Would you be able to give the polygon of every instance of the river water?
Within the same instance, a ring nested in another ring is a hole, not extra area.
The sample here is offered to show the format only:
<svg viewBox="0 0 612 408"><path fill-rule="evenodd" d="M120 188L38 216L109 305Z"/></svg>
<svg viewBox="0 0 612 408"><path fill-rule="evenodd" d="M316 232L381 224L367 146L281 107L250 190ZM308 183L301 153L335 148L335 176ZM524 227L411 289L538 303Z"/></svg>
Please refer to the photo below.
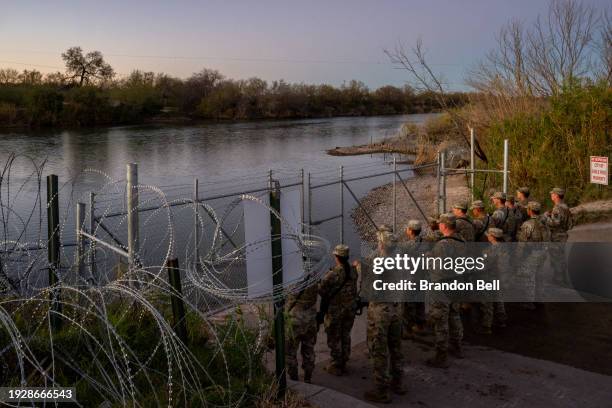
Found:
<svg viewBox="0 0 612 408"><path fill-rule="evenodd" d="M11 167L10 181L6 176L2 184L2 204L27 217L36 203L38 187L32 175L33 167L30 158L36 163L46 160L43 175L58 174L60 181L63 224L62 241L74 241L74 216L71 209L77 201L87 202L88 191L100 192L98 209L108 213L124 208L123 191L101 191L103 173L113 180L124 180L126 163L138 163L140 184L159 186L172 198L190 198L194 178L200 179L200 197L210 197L230 191L235 192L265 185L270 168L283 185L299 182L300 169L311 174L311 183L315 185L337 179L340 165L345 166L344 175L348 178L389 170L389 162L382 155L345 157L332 157L324 152L333 147L367 143L395 135L405 122L421 123L430 115L400 115L396 116L364 117L203 124L195 126L138 126L69 130L13 131L0 133L0 164L4 165L11 153L22 155ZM359 242L349 212L356 204L348 191L344 192L344 208L339 205L339 184L313 190L311 211L306 207L305 221L310 213L313 221L324 219L344 211L345 241L358 250ZM31 242L45 238L46 227L44 201L45 188L43 179L41 218L37 221L35 212L24 238ZM353 182L350 188L360 198L375 186L391 182L391 174L383 177ZM340 224L338 219L319 225L319 232L334 245L339 239ZM157 226L157 221L149 221L148 241L155 241L164 235L163 226ZM193 218L176 216L176 221L187 231ZM229 201L221 199L210 203L221 213ZM5 190L10 185L10 196Z"/></svg>

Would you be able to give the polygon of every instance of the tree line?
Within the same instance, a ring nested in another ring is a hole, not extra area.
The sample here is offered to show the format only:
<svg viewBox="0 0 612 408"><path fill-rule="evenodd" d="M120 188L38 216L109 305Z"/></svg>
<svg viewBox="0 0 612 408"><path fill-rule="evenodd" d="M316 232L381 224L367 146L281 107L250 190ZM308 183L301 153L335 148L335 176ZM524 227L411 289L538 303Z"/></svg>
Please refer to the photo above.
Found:
<svg viewBox="0 0 612 408"><path fill-rule="evenodd" d="M66 67L65 71L46 74L33 70L0 69L0 126L82 126L139 123L157 119L187 118L191 119L226 120L271 119L374 115L433 112L441 109L440 96L429 91L419 92L410 87L384 86L371 91L363 82L352 80L339 86L290 83L283 80L269 82L256 77L239 80L228 78L218 71L205 68L184 80L166 74L135 70L127 77L117 78L113 69L98 50L84 54L80 47L73 47L62 54ZM443 95L444 100L455 105L463 105L468 99L467 94L450 92Z"/></svg>

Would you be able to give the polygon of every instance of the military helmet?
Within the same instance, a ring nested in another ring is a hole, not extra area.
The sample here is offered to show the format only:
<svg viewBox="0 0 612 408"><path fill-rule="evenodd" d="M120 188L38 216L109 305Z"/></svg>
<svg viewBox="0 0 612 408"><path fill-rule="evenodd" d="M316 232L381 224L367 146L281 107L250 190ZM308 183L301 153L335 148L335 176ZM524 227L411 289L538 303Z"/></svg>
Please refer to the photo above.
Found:
<svg viewBox="0 0 612 408"><path fill-rule="evenodd" d="M527 205L527 207L528 209L539 213L541 210L541 205L539 202L535 201L530 201Z"/></svg>
<svg viewBox="0 0 612 408"><path fill-rule="evenodd" d="M415 231L420 231L422 228L421 222L417 220L413 219L412 219L408 221L407 228L412 230Z"/></svg>
<svg viewBox="0 0 612 408"><path fill-rule="evenodd" d="M528 196L530 193L530 189L527 187L519 187L517 190L517 192L524 194L526 196Z"/></svg>
<svg viewBox="0 0 612 408"><path fill-rule="evenodd" d="M559 187L554 187L550 192L550 194L556 194L560 196L564 196L565 195L565 191L564 189Z"/></svg>
<svg viewBox="0 0 612 408"><path fill-rule="evenodd" d="M391 226L387 224L380 224L382 225L378 226L378 231L381 232L393 232L393 230Z"/></svg>
<svg viewBox="0 0 612 408"><path fill-rule="evenodd" d="M504 192L498 191L491 196L492 199L498 199L505 200L506 198L506 194Z"/></svg>
<svg viewBox="0 0 612 408"><path fill-rule="evenodd" d="M348 246L343 244L339 244L338 246L337 244L333 251L333 254L340 257L348 257L349 255L349 248Z"/></svg>
<svg viewBox="0 0 612 408"><path fill-rule="evenodd" d="M454 203L452 208L454 209L458 209L463 211L467 211L468 208L467 203L463 202L458 202Z"/></svg>
<svg viewBox="0 0 612 408"><path fill-rule="evenodd" d="M493 237L497 239L499 239L503 238L503 230L499 228L493 228L493 227L488 229L486 234Z"/></svg>
<svg viewBox="0 0 612 408"><path fill-rule="evenodd" d="M475 200L477 201L473 201L471 205L471 209L479 208L480 209L484 209L485 207L484 202L480 200Z"/></svg>
<svg viewBox="0 0 612 408"><path fill-rule="evenodd" d="M454 214L450 213L444 213L446 214L441 214L439 220L438 219L439 224L443 224L449 227L454 228L455 228L456 224L456 217Z"/></svg>

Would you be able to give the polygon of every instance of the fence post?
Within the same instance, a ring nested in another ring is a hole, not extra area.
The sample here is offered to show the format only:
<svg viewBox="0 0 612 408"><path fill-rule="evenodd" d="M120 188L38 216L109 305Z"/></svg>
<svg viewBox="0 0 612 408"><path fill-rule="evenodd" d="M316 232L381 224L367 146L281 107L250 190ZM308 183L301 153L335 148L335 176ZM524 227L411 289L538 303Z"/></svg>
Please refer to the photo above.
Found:
<svg viewBox="0 0 612 408"><path fill-rule="evenodd" d="M199 210L199 182L196 177L194 180L193 194L194 208L194 267L196 271L199 263Z"/></svg>
<svg viewBox="0 0 612 408"><path fill-rule="evenodd" d="M287 385L286 379L285 360L285 339L284 316L283 276L282 263L282 246L281 223L279 218L274 214L270 213L271 221L272 273L273 273L274 317L275 355L276 369L276 376L278 383L278 398L283 398L285 394ZM280 187L278 182L270 179L270 207L280 214Z"/></svg>
<svg viewBox="0 0 612 408"><path fill-rule="evenodd" d="M503 171L503 192L507 194L508 182L508 172L509 168L508 164L509 154L509 143L508 139L504 139L504 144Z"/></svg>
<svg viewBox="0 0 612 408"><path fill-rule="evenodd" d="M182 288L180 272L178 258L167 260L167 267L169 282L174 291L171 294L171 300L173 316L174 328L175 332L184 344L187 344L187 327L185 317L185 309L184 302L182 298Z"/></svg>
<svg viewBox="0 0 612 408"><path fill-rule="evenodd" d="M76 218L75 222L76 226L76 267L77 273L79 278L83 276L84 268L84 243L83 236L81 232L84 227L85 215L86 208L85 204L78 202L76 208Z"/></svg>
<svg viewBox="0 0 612 408"><path fill-rule="evenodd" d="M344 243L344 174L343 167L341 164L340 169L340 243Z"/></svg>
<svg viewBox="0 0 612 408"><path fill-rule="evenodd" d="M311 174L312 173L308 172L308 178L307 176L308 186L308 234L312 236L312 193L311 178Z"/></svg>
<svg viewBox="0 0 612 408"><path fill-rule="evenodd" d="M89 261L90 275L92 282L96 282L96 244L94 240L90 240ZM95 236L95 193L90 191L89 200L90 211L89 216L89 233Z"/></svg>
<svg viewBox="0 0 612 408"><path fill-rule="evenodd" d="M397 194L396 189L397 167L396 158L394 154L393 159L393 186L392 184L393 192L393 219L392 217L393 232L396 233L397 231L397 221L396 223L397 215Z"/></svg>
<svg viewBox="0 0 612 408"><path fill-rule="evenodd" d="M60 290L54 287L59 281L57 273L60 267L60 240L59 217L58 175L51 175L47 176L47 207L48 229L48 257L49 269L48 273L49 285L51 287L50 296L51 305L50 312L50 322L52 330L56 331L61 328L62 322L59 314L61 313Z"/></svg>
<svg viewBox="0 0 612 408"><path fill-rule="evenodd" d="M438 170L437 174L438 182L438 214L446 213L446 169L445 171L446 156L445 151L438 152Z"/></svg>
<svg viewBox="0 0 612 408"><path fill-rule="evenodd" d="M470 127L470 181L471 201L474 201L475 173L475 138L474 129Z"/></svg>
<svg viewBox="0 0 612 408"><path fill-rule="evenodd" d="M128 250L129 258L128 260L130 269L134 268L139 261L138 257L139 241L139 220L138 209L139 203L138 180L138 171L137 164L133 163L129 163L127 166L127 204Z"/></svg>
<svg viewBox="0 0 612 408"><path fill-rule="evenodd" d="M303 167L300 172L301 184L301 231L302 235L304 234L305 214L305 175Z"/></svg>

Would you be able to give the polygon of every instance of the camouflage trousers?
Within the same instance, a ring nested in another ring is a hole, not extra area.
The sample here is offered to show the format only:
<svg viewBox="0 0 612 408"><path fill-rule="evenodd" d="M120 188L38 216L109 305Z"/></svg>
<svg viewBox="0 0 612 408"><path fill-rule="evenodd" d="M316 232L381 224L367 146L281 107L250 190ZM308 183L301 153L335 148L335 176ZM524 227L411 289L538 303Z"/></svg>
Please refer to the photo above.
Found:
<svg viewBox="0 0 612 408"><path fill-rule="evenodd" d="M351 347L351 333L356 313L352 310L345 310L339 313L328 313L325 318L324 322L325 330L327 337L327 344L330 350L331 364L339 368L344 368L350 357Z"/></svg>
<svg viewBox="0 0 612 408"><path fill-rule="evenodd" d="M493 326L493 322L504 323L507 321L507 317L505 309L505 306L503 302L480 302L481 323L484 328L490 328Z"/></svg>
<svg viewBox="0 0 612 408"><path fill-rule="evenodd" d="M298 361L297 359L298 349L300 349L302 360L302 368L306 377L310 377L314 369L315 363L315 354L314 349L317 337L317 325L314 319L306 324L296 324L292 326L287 336L286 343L286 360L287 370L290 375L297 376L298 370Z"/></svg>
<svg viewBox="0 0 612 408"><path fill-rule="evenodd" d="M409 332L414 324L422 325L426 323L425 308L425 303L421 302L407 302L402 304L402 310L403 330Z"/></svg>
<svg viewBox="0 0 612 408"><path fill-rule="evenodd" d="M463 327L460 314L460 303L444 301L432 301L430 309L430 318L433 326L435 337L435 346L437 350L448 351L449 340L455 342L460 342L463 337Z"/></svg>
<svg viewBox="0 0 612 408"><path fill-rule="evenodd" d="M367 320L367 340L369 356L373 366L373 370L374 382L377 388L382 389L388 388L390 381L401 382L402 374L402 365L403 359L401 347L401 332L402 328L401 311L402 305L391 303L371 303L368 307Z"/></svg>

